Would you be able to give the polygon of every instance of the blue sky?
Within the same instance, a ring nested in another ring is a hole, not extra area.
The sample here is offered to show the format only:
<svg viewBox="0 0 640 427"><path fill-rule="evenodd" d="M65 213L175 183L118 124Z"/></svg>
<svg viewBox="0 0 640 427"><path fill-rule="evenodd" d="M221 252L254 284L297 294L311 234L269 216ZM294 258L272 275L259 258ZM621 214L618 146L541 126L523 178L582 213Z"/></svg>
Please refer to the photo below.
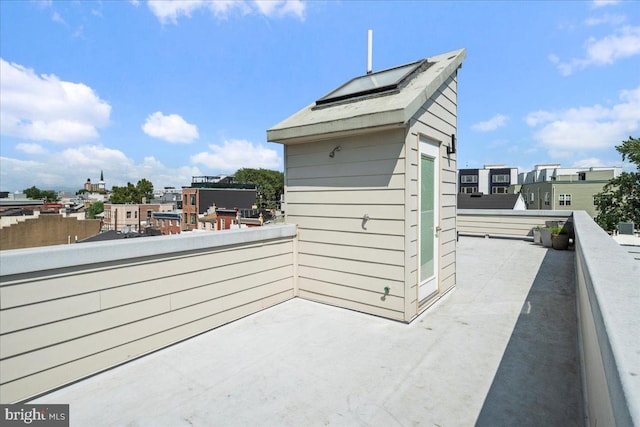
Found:
<svg viewBox="0 0 640 427"><path fill-rule="evenodd" d="M468 55L459 73L458 118L459 168L501 163L525 171L540 163L559 163L565 166L624 166L614 146L631 135L640 136L640 1L487 2L281 1L165 1L0 1L0 190L16 191L35 185L44 189L80 189L88 177L97 182L102 168L108 187L147 177L156 187L189 185L192 175L231 174L240 167L283 169L282 146L266 142L266 130L346 81L366 72L367 29L373 29L373 69L379 70L465 47Z"/></svg>

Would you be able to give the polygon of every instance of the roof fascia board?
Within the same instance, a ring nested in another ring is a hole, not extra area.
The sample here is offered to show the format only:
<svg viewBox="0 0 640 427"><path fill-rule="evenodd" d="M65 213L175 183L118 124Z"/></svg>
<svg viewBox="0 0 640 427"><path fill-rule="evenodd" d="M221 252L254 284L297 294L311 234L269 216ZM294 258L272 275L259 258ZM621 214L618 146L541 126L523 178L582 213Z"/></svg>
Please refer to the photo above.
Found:
<svg viewBox="0 0 640 427"><path fill-rule="evenodd" d="M340 136L353 135L372 132L398 127L404 125L404 110L395 110L378 113L356 116L345 119L281 129L272 129L267 131L267 141L285 144L293 144L307 142L312 140L329 139Z"/></svg>
<svg viewBox="0 0 640 427"><path fill-rule="evenodd" d="M269 142L278 143L285 145L293 145L311 142L315 142L345 137L360 135L394 129L397 129L405 126L404 123L396 123L394 124L381 126L379 125L356 129L343 130L343 131L328 132L320 134L312 134L304 136L298 136L287 139L279 139L276 141L269 140Z"/></svg>

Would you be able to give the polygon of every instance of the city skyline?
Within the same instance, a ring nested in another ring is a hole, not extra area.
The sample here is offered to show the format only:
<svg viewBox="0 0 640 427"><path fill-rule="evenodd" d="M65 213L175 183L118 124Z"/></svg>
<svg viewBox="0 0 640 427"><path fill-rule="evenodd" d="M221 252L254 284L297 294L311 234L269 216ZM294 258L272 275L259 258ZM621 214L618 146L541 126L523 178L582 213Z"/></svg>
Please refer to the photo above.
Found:
<svg viewBox="0 0 640 427"><path fill-rule="evenodd" d="M15 191L30 187L79 189L89 177L93 183L102 169L109 187L148 178L156 187L188 185L192 176L230 174L243 167L283 170L282 146L266 142L265 130L352 78L366 73L366 30L373 29L373 67L376 71L465 47L468 57L459 73L458 116L459 168L480 168L485 164L502 164L528 171L540 163L559 163L564 167L625 166L614 147L638 131L640 124L640 26L637 2L308 2L294 1L246 2L41 2L0 2L1 109L1 191ZM407 25L407 15L416 21Z"/></svg>

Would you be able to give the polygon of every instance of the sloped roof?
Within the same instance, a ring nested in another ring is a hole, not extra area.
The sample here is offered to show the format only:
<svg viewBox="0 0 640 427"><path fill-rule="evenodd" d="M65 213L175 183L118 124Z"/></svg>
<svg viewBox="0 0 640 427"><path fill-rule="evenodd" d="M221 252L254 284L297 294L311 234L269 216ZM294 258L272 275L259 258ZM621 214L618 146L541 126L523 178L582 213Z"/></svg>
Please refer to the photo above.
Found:
<svg viewBox="0 0 640 427"><path fill-rule="evenodd" d="M311 104L267 130L267 139L272 142L289 143L305 142L315 136L336 133L348 133L362 131L373 128L399 126L409 121L418 110L449 77L460 67L466 55L465 48L432 57L426 58L431 65L411 79L405 86L387 94L360 98L353 101L317 106L315 102Z"/></svg>
<svg viewBox="0 0 640 427"><path fill-rule="evenodd" d="M470 194L458 193L458 209L514 209L518 200L522 196L519 194L490 194L476 193Z"/></svg>

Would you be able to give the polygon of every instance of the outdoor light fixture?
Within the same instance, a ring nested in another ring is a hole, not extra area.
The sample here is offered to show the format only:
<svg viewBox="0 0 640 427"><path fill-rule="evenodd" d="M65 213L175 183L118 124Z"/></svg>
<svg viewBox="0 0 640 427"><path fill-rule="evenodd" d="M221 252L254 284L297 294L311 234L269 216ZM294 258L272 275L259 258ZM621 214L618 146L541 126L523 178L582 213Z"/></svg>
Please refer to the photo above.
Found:
<svg viewBox="0 0 640 427"><path fill-rule="evenodd" d="M447 153L448 155L456 153L456 138L455 134L452 134L451 137L451 143L448 147L447 145Z"/></svg>
<svg viewBox="0 0 640 427"><path fill-rule="evenodd" d="M337 146L330 152L329 157L334 158L336 152L341 150L341 147L339 146Z"/></svg>

